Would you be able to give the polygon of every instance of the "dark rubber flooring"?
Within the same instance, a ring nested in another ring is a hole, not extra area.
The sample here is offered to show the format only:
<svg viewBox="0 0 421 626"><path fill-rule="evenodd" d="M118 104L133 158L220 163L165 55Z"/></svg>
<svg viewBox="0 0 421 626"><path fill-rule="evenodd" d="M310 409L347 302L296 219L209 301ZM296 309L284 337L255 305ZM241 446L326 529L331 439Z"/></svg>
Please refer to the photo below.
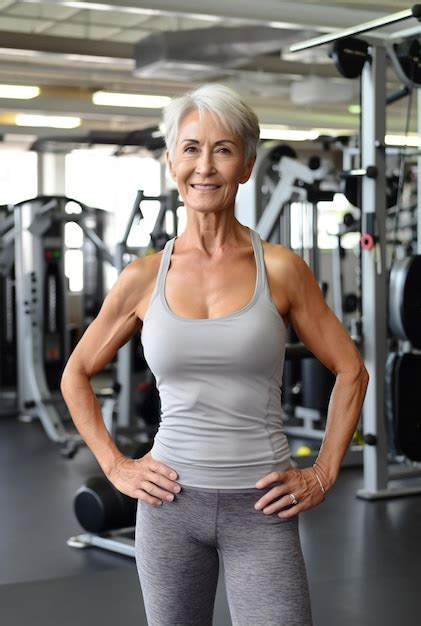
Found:
<svg viewBox="0 0 421 626"><path fill-rule="evenodd" d="M66 545L67 538L81 531L73 515L72 504L73 494L85 478L98 470L95 460L85 447L71 461L62 458L56 445L48 440L39 423L23 424L12 418L1 417L0 423L0 626L107 626L126 625L147 626L134 560L97 549L75 550ZM357 499L354 492L362 485L362 470L345 468L324 505L300 516L302 542L310 583L315 626L419 626L421 622L419 603L421 587L421 495L384 501L370 502ZM221 569L215 607L214 626L231 626Z"/></svg>

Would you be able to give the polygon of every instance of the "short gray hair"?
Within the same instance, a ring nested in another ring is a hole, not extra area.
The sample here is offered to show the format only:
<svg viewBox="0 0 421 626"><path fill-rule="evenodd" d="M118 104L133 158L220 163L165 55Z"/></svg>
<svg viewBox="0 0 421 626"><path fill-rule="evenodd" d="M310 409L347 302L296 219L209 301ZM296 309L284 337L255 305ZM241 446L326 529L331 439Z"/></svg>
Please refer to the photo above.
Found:
<svg viewBox="0 0 421 626"><path fill-rule="evenodd" d="M259 122L256 114L240 97L235 91L223 84L212 83L201 86L179 97L173 99L165 108L163 114L163 120L165 127L165 140L170 159L174 156L180 125L187 114L194 110L198 110L200 114L207 112L219 118L225 127L239 136L243 143L246 162L255 155L260 133Z"/></svg>

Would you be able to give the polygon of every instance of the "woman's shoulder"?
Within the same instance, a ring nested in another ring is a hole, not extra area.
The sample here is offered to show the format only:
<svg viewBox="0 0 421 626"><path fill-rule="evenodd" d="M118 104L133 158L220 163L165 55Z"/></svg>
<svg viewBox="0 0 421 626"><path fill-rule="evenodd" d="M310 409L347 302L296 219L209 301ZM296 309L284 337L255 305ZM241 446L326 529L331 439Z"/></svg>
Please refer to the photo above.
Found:
<svg viewBox="0 0 421 626"><path fill-rule="evenodd" d="M140 273L146 273L152 271L158 264L158 268L163 254L163 250L157 252L149 253L141 256L135 259L126 265L123 271L124 272L131 276L135 276Z"/></svg>
<svg viewBox="0 0 421 626"><path fill-rule="evenodd" d="M296 253L292 250L282 245L263 242L266 271L267 277L272 294L280 310L285 311L288 309L290 304L300 298L303 292L315 279L307 263Z"/></svg>
<svg viewBox="0 0 421 626"><path fill-rule="evenodd" d="M287 247L279 244L275 244L262 240L265 260L266 264L269 264L277 274L289 274L292 270L300 272L300 268L302 268L302 264L305 263L299 255Z"/></svg>
<svg viewBox="0 0 421 626"><path fill-rule="evenodd" d="M138 294L145 291L151 282L156 278L161 260L163 251L145 255L137 258L126 265L118 277L118 282L121 290L128 295Z"/></svg>

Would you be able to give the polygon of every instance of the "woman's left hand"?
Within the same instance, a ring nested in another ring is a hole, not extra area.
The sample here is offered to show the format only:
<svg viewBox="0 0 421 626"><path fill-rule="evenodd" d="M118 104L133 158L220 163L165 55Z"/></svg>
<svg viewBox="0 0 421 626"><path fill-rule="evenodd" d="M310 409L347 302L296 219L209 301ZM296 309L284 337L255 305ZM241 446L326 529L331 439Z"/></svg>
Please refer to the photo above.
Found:
<svg viewBox="0 0 421 626"><path fill-rule="evenodd" d="M284 471L274 471L260 479L256 484L256 488L264 488L276 483L274 487L262 496L255 505L256 509L261 510L265 514L277 513L280 518L284 519L288 519L303 511L307 510L316 506L322 502L325 498L325 494L322 490L320 485L312 468L298 469L291 467Z"/></svg>

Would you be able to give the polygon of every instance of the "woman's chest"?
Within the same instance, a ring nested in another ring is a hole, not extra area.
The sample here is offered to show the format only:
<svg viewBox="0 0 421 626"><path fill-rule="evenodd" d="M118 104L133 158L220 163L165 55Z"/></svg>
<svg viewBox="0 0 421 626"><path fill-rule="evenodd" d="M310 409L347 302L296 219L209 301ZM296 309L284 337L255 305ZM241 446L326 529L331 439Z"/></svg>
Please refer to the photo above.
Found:
<svg viewBox="0 0 421 626"><path fill-rule="evenodd" d="M169 268L163 278L162 288L169 308L177 316L189 319L212 319L226 316L243 309L251 302L258 286L258 269L253 255L230 262L225 259L211 264L199 264L185 260L181 262L172 260ZM260 275L260 282L267 281L271 297L286 326L289 322L288 316L289 304L285 286L278 270L279 260L274 253L275 246L268 246L264 251L264 275ZM156 272L144 297L139 306L139 318L144 319L156 281L159 268L157 263Z"/></svg>

